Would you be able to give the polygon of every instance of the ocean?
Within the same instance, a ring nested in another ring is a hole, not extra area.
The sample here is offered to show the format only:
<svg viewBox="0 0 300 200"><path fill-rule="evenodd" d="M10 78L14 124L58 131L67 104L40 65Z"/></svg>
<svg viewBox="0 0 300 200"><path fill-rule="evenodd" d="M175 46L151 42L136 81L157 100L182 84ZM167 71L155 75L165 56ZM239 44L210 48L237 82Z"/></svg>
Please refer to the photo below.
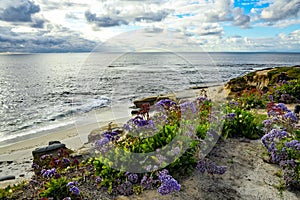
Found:
<svg viewBox="0 0 300 200"><path fill-rule="evenodd" d="M21 140L32 135L37 135L43 132L74 124L74 117L90 112L97 109L115 104L129 103L136 99L153 95L171 93L188 89L195 86L205 86L220 85L235 77L240 76L248 72L271 67L289 66L300 65L300 53L173 53L169 52L159 53L151 52L129 53L124 54L96 52L92 53L31 54L20 54L0 55L0 146L10 142Z"/></svg>

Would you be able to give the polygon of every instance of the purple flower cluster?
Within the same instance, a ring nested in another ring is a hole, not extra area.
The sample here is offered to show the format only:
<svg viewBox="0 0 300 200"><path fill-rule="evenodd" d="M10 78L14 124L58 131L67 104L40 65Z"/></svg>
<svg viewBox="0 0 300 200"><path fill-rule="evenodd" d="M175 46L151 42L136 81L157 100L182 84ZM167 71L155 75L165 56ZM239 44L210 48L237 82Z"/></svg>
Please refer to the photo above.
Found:
<svg viewBox="0 0 300 200"><path fill-rule="evenodd" d="M161 106L165 108L166 109L168 109L173 106L177 105L176 102L172 101L168 99L163 99L165 100L161 100L156 103L155 106Z"/></svg>
<svg viewBox="0 0 300 200"><path fill-rule="evenodd" d="M226 115L226 119L231 120L233 120L235 118L236 114L234 113L230 113Z"/></svg>
<svg viewBox="0 0 300 200"><path fill-rule="evenodd" d="M133 194L133 186L131 182L129 181L127 181L123 183L117 187L117 191L122 195L128 196L132 194Z"/></svg>
<svg viewBox="0 0 300 200"><path fill-rule="evenodd" d="M105 144L109 143L110 140L106 137L105 137L101 139L96 141L95 144L95 148L100 151L103 147Z"/></svg>
<svg viewBox="0 0 300 200"><path fill-rule="evenodd" d="M279 151L276 146L276 140L279 140L287 137L288 135L286 131L279 130L275 129L272 129L269 133L264 135L261 139L261 140L263 144L267 149L270 154L271 152L271 160L276 163L278 163L283 160L286 159L287 154L286 152L286 148L283 148Z"/></svg>
<svg viewBox="0 0 300 200"><path fill-rule="evenodd" d="M287 142L285 143L285 147L298 150L299 152L300 150L300 142L297 140L293 140L289 142Z"/></svg>
<svg viewBox="0 0 300 200"><path fill-rule="evenodd" d="M163 195L166 195L172 192L173 191L179 191L181 187L181 185L170 175L168 175L168 171L165 169L161 171L158 176L161 183L160 187L158 188L158 192Z"/></svg>
<svg viewBox="0 0 300 200"><path fill-rule="evenodd" d="M45 178L50 178L56 175L56 170L57 169L53 168L48 170L43 169L41 172L42 176Z"/></svg>
<svg viewBox="0 0 300 200"><path fill-rule="evenodd" d="M284 115L284 119L291 120L293 122L298 122L298 118L294 115L294 113L290 111L291 112L289 112Z"/></svg>
<svg viewBox="0 0 300 200"><path fill-rule="evenodd" d="M281 139L286 137L288 136L286 131L282 131L277 129L272 129L269 133L264 135L261 139L261 140L263 144L268 150L270 152L274 151L276 147L274 139L275 141L276 137L277 139Z"/></svg>
<svg viewBox="0 0 300 200"><path fill-rule="evenodd" d="M102 136L108 138L110 140L115 140L117 135L118 135L118 133L114 131L107 131L103 133Z"/></svg>
<svg viewBox="0 0 300 200"><path fill-rule="evenodd" d="M125 173L125 177L126 175L128 179L131 183L137 183L138 181L138 175L134 173L127 173L129 172Z"/></svg>
<svg viewBox="0 0 300 200"><path fill-rule="evenodd" d="M197 110L196 106L194 102L190 102L189 101L185 102L179 105L181 112L182 115L185 116L188 114L193 115L191 116L195 117L193 116L197 114Z"/></svg>
<svg viewBox="0 0 300 200"><path fill-rule="evenodd" d="M79 195L80 193L80 189L79 191L78 187L76 187L78 184L78 182L70 182L66 185L69 189L69 190L72 194Z"/></svg>
<svg viewBox="0 0 300 200"><path fill-rule="evenodd" d="M212 175L217 174L221 175L225 173L227 169L226 166L217 166L216 163L212 162L213 161L208 161L200 160L197 164L196 169L202 173L208 172L207 173Z"/></svg>
<svg viewBox="0 0 300 200"><path fill-rule="evenodd" d="M280 115L285 112L291 112L284 103L280 103L276 104L272 105L272 106L268 111L268 116L276 116Z"/></svg>
<svg viewBox="0 0 300 200"><path fill-rule="evenodd" d="M153 189L154 185L156 185L158 182L158 180L154 180L152 176L148 177L147 175L144 175L141 181L141 185L143 188L144 189Z"/></svg>

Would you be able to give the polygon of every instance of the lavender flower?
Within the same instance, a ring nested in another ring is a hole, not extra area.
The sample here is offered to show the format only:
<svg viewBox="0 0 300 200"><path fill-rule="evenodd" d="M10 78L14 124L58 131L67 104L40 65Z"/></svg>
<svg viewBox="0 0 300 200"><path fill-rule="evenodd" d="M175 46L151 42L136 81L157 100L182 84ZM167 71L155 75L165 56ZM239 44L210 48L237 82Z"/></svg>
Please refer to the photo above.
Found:
<svg viewBox="0 0 300 200"><path fill-rule="evenodd" d="M69 164L70 163L70 159L66 158L63 158L62 162L65 164Z"/></svg>
<svg viewBox="0 0 300 200"><path fill-rule="evenodd" d="M285 114L284 117L286 119L290 119L291 121L298 122L298 118L292 113L294 112L289 112Z"/></svg>
<svg viewBox="0 0 300 200"><path fill-rule="evenodd" d="M179 191L181 187L181 185L170 175L168 175L168 171L165 169L160 172L159 171L159 176L158 176L161 183L161 185L158 189L157 191L161 194L164 195L171 193L173 191Z"/></svg>
<svg viewBox="0 0 300 200"><path fill-rule="evenodd" d="M176 146L177 147L173 147L171 150L171 154L174 156L176 156L181 152L180 147Z"/></svg>
<svg viewBox="0 0 300 200"><path fill-rule="evenodd" d="M274 99L273 95L269 95L268 97L271 102L275 101L274 100Z"/></svg>
<svg viewBox="0 0 300 200"><path fill-rule="evenodd" d="M131 195L133 192L133 186L131 182L127 181L117 187L117 191L121 194L127 196Z"/></svg>
<svg viewBox="0 0 300 200"><path fill-rule="evenodd" d="M102 182L102 181L101 177L97 176L95 179L95 183L98 184Z"/></svg>
<svg viewBox="0 0 300 200"><path fill-rule="evenodd" d="M127 176L129 181L133 183L137 183L138 181L138 175L134 173L131 173Z"/></svg>
<svg viewBox="0 0 300 200"><path fill-rule="evenodd" d="M115 136L119 135L118 134L117 132L113 131L107 131L102 134L102 135L110 140L115 140Z"/></svg>
<svg viewBox="0 0 300 200"><path fill-rule="evenodd" d="M38 169L39 167L39 165L35 163L33 163L32 166L33 169Z"/></svg>
<svg viewBox="0 0 300 200"><path fill-rule="evenodd" d="M71 200L71 197L66 197L62 200Z"/></svg>
<svg viewBox="0 0 300 200"><path fill-rule="evenodd" d="M196 105L192 102L186 101L188 102L185 102L179 105L181 110L182 115L183 114L186 114L192 112L190 113L194 115L197 114L197 110Z"/></svg>
<svg viewBox="0 0 300 200"><path fill-rule="evenodd" d="M202 173L208 172L207 173L212 175L217 174L221 175L225 173L227 169L226 166L217 166L216 163L215 163L211 161L207 161L207 162L203 160L200 160L197 164L196 169Z"/></svg>
<svg viewBox="0 0 300 200"><path fill-rule="evenodd" d="M233 120L235 118L236 114L234 113L230 113L226 115L226 119Z"/></svg>
<svg viewBox="0 0 300 200"><path fill-rule="evenodd" d="M49 178L53 177L56 173L56 169L54 168L51 169L43 171L42 176L45 178Z"/></svg>
<svg viewBox="0 0 300 200"><path fill-rule="evenodd" d="M95 145L96 149L101 150L102 147L109 142L109 139L106 137L102 138L101 140L97 140L95 143Z"/></svg>
<svg viewBox="0 0 300 200"><path fill-rule="evenodd" d="M284 145L288 148L296 149L296 150L300 151L300 142L297 140L293 140L289 142L284 143L286 144Z"/></svg>
<svg viewBox="0 0 300 200"><path fill-rule="evenodd" d="M165 100L161 100L154 105L157 106L161 106L165 108L169 108L177 104L175 103L177 102L172 101L168 99L163 99Z"/></svg>
<svg viewBox="0 0 300 200"><path fill-rule="evenodd" d="M206 162L202 160L200 160L197 164L196 169L202 173L205 173L206 171Z"/></svg>
<svg viewBox="0 0 300 200"><path fill-rule="evenodd" d="M68 187L72 187L78 185L78 182L76 181L74 182L69 182L66 186Z"/></svg>
<svg viewBox="0 0 300 200"><path fill-rule="evenodd" d="M70 192L76 195L79 195L80 194L80 190L75 186L73 186L70 188Z"/></svg>
<svg viewBox="0 0 300 200"><path fill-rule="evenodd" d="M144 189L153 189L153 186L157 184L158 182L158 180L154 180L152 176L148 177L146 176L148 175L144 175L141 181L141 185L143 188Z"/></svg>

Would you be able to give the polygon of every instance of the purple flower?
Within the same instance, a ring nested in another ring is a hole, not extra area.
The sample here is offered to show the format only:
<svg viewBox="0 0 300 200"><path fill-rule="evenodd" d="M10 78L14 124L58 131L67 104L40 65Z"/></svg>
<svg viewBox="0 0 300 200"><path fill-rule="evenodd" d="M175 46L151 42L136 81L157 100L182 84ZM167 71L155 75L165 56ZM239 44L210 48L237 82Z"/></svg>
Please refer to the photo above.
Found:
<svg viewBox="0 0 300 200"><path fill-rule="evenodd" d="M66 197L62 200L71 200L71 197Z"/></svg>
<svg viewBox="0 0 300 200"><path fill-rule="evenodd" d="M206 162L202 160L200 160L197 164L196 169L202 173L205 173L206 169Z"/></svg>
<svg viewBox="0 0 300 200"><path fill-rule="evenodd" d="M235 113L230 113L226 115L226 119L233 120L236 115Z"/></svg>
<svg viewBox="0 0 300 200"><path fill-rule="evenodd" d="M295 116L293 112L289 112L285 114L284 117L286 119L290 119L291 121L298 122L298 118Z"/></svg>
<svg viewBox="0 0 300 200"><path fill-rule="evenodd" d="M48 170L43 171L43 169L42 172L43 172L42 175L44 178L48 178L52 177L56 174L56 170L57 169L53 168Z"/></svg>
<svg viewBox="0 0 300 200"><path fill-rule="evenodd" d="M138 181L138 175L134 173L131 173L127 176L129 181L133 183L137 183Z"/></svg>
<svg viewBox="0 0 300 200"><path fill-rule="evenodd" d="M153 178L151 175L148 179L147 175L144 175L141 181L141 185L143 188L144 189L153 189L153 186L157 184L158 180L153 180Z"/></svg>
<svg viewBox="0 0 300 200"><path fill-rule="evenodd" d="M283 103L278 103L276 107L279 108L283 111L291 112L289 111L291 110L288 110L287 106Z"/></svg>
<svg viewBox="0 0 300 200"><path fill-rule="evenodd" d="M76 181L74 182L69 182L66 186L68 187L72 187L78 185L78 182Z"/></svg>
<svg viewBox="0 0 300 200"><path fill-rule="evenodd" d="M274 100L274 99L273 95L269 95L268 97L271 102L275 101Z"/></svg>
<svg viewBox="0 0 300 200"><path fill-rule="evenodd" d="M217 166L216 163L215 163L211 161L207 161L207 162L203 160L200 160L197 164L196 169L202 173L208 172L207 173L212 175L217 174L221 175L225 173L227 169L227 167L225 166Z"/></svg>
<svg viewBox="0 0 300 200"><path fill-rule="evenodd" d="M63 158L63 163L65 164L69 164L70 163L70 159L66 158Z"/></svg>
<svg viewBox="0 0 300 200"><path fill-rule="evenodd" d="M96 141L95 144L96 149L99 150L106 144L110 141L109 140L107 137L105 137L101 139Z"/></svg>
<svg viewBox="0 0 300 200"><path fill-rule="evenodd" d="M33 163L32 166L33 169L38 169L39 167L39 165L35 163Z"/></svg>
<svg viewBox="0 0 300 200"><path fill-rule="evenodd" d="M171 150L171 154L174 156L178 155L181 151L180 148L181 147L175 146L177 147L173 147Z"/></svg>
<svg viewBox="0 0 300 200"><path fill-rule="evenodd" d="M75 186L71 186L70 191L72 193L76 195L79 195L80 194L80 190Z"/></svg>
<svg viewBox="0 0 300 200"><path fill-rule="evenodd" d="M173 191L179 191L181 187L181 185L170 175L168 175L168 171L165 169L160 172L159 171L159 176L158 176L161 183L161 186L158 188L158 192L163 195L165 195L171 193Z"/></svg>
<svg viewBox="0 0 300 200"><path fill-rule="evenodd" d="M194 103L192 102L186 101L188 102L185 102L179 105L181 110L182 115L183 114L186 114L191 112L193 115L197 114L197 109Z"/></svg>
<svg viewBox="0 0 300 200"><path fill-rule="evenodd" d="M286 144L284 145L288 148L296 149L296 150L300 151L300 142L297 140L293 140L289 142L284 143Z"/></svg>
<svg viewBox="0 0 300 200"><path fill-rule="evenodd" d="M161 106L168 109L169 108L177 104L175 103L177 102L172 101L168 99L163 99L165 100L161 100L154 105L157 106Z"/></svg>
<svg viewBox="0 0 300 200"><path fill-rule="evenodd" d="M127 196L131 195L133 192L133 186L131 182L127 181L117 187L117 191L121 194Z"/></svg>

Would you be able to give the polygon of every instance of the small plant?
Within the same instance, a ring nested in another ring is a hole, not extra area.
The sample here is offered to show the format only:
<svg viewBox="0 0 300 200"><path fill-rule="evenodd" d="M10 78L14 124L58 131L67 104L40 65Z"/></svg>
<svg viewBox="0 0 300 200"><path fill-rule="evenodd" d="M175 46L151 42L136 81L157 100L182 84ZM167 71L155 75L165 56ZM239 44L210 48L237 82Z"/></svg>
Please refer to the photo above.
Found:
<svg viewBox="0 0 300 200"><path fill-rule="evenodd" d="M227 115L224 116L224 123L223 127L222 134L224 138L231 137L245 137L251 139L256 139L260 138L263 134L262 126L261 123L265 116L263 115L259 115L240 107L238 103L234 102L230 102L226 107L226 111Z"/></svg>

